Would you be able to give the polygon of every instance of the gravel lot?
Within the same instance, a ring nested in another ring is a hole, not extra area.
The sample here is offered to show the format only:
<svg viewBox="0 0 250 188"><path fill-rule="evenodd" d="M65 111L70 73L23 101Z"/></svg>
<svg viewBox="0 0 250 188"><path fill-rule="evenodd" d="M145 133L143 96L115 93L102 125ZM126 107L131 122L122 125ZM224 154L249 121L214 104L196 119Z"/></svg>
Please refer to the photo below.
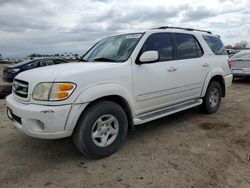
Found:
<svg viewBox="0 0 250 188"><path fill-rule="evenodd" d="M203 115L195 108L137 127L135 131L130 131L123 147L115 154L107 158L95 161L87 159L77 151L70 138L57 140L44 140L28 137L15 128L8 119L6 115L6 105L4 99L0 100L0 188L11 187L63 187L67 188L84 187L166 187L193 187L204 188L215 187L250 188L250 139L250 79L236 80L227 92L227 97L223 100L219 112L213 115Z"/></svg>

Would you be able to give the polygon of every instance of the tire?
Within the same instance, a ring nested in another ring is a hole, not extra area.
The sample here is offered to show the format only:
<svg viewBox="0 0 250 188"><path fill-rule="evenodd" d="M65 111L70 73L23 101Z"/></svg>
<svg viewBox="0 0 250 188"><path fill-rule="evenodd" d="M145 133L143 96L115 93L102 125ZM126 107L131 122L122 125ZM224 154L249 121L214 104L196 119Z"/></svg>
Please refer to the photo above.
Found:
<svg viewBox="0 0 250 188"><path fill-rule="evenodd" d="M107 157L115 152L121 147L125 140L127 134L128 126L128 122L126 114L120 105L114 102L110 101L100 101L95 103L88 108L82 115L79 120L73 134L73 139L76 146L83 154L89 158L96 159Z"/></svg>
<svg viewBox="0 0 250 188"><path fill-rule="evenodd" d="M222 91L221 84L219 82L215 81L212 80L209 84L209 85L206 92L204 99L203 97L203 102L201 106L201 110L205 113L207 114L211 114L216 113L220 106L222 95Z"/></svg>

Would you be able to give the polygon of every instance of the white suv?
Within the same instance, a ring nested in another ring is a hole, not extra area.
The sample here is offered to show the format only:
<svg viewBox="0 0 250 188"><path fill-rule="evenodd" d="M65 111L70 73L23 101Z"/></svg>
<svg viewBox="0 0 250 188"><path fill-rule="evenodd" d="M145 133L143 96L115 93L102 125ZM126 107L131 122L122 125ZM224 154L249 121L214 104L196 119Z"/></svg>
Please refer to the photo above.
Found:
<svg viewBox="0 0 250 188"><path fill-rule="evenodd" d="M14 81L12 94L7 97L7 113L14 125L28 135L45 139L52 139L72 136L78 149L87 156L93 158L101 158L112 154L121 146L125 139L129 127L147 122L196 106L201 106L204 112L211 114L216 112L220 106L221 98L225 97L226 87L231 85L232 81L231 66L220 38L208 31L197 30L185 28L162 27L139 33L132 33L108 37L95 44L82 58L83 63L74 63L51 66L27 71L18 75Z"/></svg>

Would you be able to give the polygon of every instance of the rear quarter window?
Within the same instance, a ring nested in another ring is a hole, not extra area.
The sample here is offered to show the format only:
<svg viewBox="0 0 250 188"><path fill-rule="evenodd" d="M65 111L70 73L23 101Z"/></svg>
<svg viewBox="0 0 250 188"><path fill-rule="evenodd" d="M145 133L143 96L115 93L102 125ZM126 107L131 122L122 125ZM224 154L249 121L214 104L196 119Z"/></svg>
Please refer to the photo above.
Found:
<svg viewBox="0 0 250 188"><path fill-rule="evenodd" d="M227 55L226 50L220 38L215 36L207 36L203 35L203 37L206 42L212 51L215 55Z"/></svg>

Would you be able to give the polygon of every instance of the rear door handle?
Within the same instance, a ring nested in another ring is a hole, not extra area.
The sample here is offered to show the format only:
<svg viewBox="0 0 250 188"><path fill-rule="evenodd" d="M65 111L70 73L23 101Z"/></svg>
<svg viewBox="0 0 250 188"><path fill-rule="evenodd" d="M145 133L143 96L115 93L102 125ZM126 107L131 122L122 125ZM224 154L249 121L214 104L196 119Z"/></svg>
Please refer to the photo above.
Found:
<svg viewBox="0 0 250 188"><path fill-rule="evenodd" d="M175 67L171 67L167 69L169 72L173 72L177 70L177 68Z"/></svg>
<svg viewBox="0 0 250 188"><path fill-rule="evenodd" d="M201 66L205 67L209 67L209 65L210 64L206 63Z"/></svg>

